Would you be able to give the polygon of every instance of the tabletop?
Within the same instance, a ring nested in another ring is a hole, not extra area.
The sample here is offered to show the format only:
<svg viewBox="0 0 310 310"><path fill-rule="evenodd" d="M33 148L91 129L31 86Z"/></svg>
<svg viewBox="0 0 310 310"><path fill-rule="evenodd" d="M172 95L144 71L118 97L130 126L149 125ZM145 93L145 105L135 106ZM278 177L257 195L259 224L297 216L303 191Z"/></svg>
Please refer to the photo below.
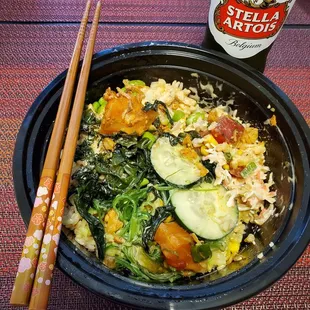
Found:
<svg viewBox="0 0 310 310"><path fill-rule="evenodd" d="M84 0L0 0L0 244L0 309L10 309L9 299L26 231L15 201L11 167L15 140L22 121L32 103L46 85L67 67L69 63L85 2ZM119 44L155 40L176 41L197 44L202 42L209 6L209 0L104 0L95 50L99 51ZM297 0L287 21L269 55L265 74L289 96L310 125L310 0ZM255 297L229 308L234 309L310 309L310 246L292 269L278 282ZM60 271L56 269L49 309L111 309L128 310L131 308L118 305L93 294L76 284ZM89 19L94 15L94 8Z"/></svg>

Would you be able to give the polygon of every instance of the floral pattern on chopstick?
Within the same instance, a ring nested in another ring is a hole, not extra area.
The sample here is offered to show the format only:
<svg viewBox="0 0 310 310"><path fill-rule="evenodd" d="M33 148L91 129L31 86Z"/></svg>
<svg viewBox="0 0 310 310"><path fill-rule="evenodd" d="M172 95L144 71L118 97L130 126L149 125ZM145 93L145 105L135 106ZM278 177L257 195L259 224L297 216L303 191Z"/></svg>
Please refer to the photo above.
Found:
<svg viewBox="0 0 310 310"><path fill-rule="evenodd" d="M19 287L17 288L17 284L13 289L22 289L25 292L30 293L31 289L31 281L34 277L35 270L37 265L37 259L30 259L34 256L33 253L38 254L41 246L44 229L44 225L47 214L48 209L53 187L52 186L53 182L52 178L48 177L42 177L38 188L36 198L34 203L33 212L31 220L29 224L29 233L25 240L22 253L22 257L18 267L17 280L20 274L26 275L28 282L22 283L17 283Z"/></svg>
<svg viewBox="0 0 310 310"><path fill-rule="evenodd" d="M45 299L41 297L46 293L45 287L50 286L53 274L54 266L56 259L62 224L62 218L66 201L68 187L70 180L70 175L64 175L61 181L56 183L55 185L47 222L45 229L41 251L39 259L32 291L36 291L34 295L32 292L31 304L39 304Z"/></svg>

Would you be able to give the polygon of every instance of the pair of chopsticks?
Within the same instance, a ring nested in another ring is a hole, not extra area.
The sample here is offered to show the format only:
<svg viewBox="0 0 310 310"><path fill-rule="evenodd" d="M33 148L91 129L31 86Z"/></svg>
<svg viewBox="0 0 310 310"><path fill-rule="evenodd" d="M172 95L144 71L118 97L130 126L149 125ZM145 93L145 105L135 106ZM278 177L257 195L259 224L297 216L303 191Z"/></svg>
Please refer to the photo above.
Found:
<svg viewBox="0 0 310 310"><path fill-rule="evenodd" d="M63 90L51 138L37 192L17 274L11 297L10 304L24 306L29 304L29 309L47 309L53 271L55 265L58 245L61 231L63 214L69 186L71 173L83 110L87 85L100 14L101 4L100 0L97 4L84 59L76 92L57 177L56 174L61 150L69 113L79 61L84 39L91 4L89 0L86 5Z"/></svg>

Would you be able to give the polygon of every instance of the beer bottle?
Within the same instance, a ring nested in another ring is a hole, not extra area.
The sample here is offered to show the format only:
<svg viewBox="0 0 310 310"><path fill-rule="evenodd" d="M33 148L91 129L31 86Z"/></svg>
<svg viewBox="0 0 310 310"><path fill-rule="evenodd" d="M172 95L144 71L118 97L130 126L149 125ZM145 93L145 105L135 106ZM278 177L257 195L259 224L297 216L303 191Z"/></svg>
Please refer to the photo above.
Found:
<svg viewBox="0 0 310 310"><path fill-rule="evenodd" d="M263 73L265 68L267 56L293 5L296 0L211 0L207 27L202 45L207 48L226 53L245 62Z"/></svg>

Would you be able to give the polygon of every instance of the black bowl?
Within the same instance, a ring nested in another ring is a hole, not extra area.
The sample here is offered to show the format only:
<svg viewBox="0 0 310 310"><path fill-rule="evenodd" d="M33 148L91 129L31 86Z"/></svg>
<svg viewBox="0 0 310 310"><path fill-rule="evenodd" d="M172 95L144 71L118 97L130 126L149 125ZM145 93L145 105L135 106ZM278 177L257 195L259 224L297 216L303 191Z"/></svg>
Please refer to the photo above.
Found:
<svg viewBox="0 0 310 310"><path fill-rule="evenodd" d="M59 249L58 267L78 283L90 290L118 302L142 308L173 309L207 309L229 305L245 299L263 290L284 275L306 248L310 238L309 209L310 182L309 159L310 150L309 139L309 128L298 110L285 94L269 80L253 69L241 62L222 54L183 44L162 42L150 42L118 47L98 53L94 57L90 76L87 101L92 102L101 96L107 86L114 87L121 84L122 78L139 79L149 82L161 77L167 81L180 80L186 87L197 86L197 79L191 73L198 73L200 81L205 84L207 80L214 86L219 102L234 97L239 116L253 123L260 128L260 136L267 140L267 163L273 171L277 190L277 215L267 222L256 234L257 246L246 247L250 260L232 264L223 271L189 281L175 284L147 284L124 277L104 267L91 255L72 241L69 234L62 233ZM14 157L14 182L17 201L24 221L28 224L44 158L56 113L66 74L64 71L39 95L26 116L17 138ZM264 121L271 117L274 109L277 117L277 127L263 125ZM215 88L220 84L224 86Z"/></svg>

